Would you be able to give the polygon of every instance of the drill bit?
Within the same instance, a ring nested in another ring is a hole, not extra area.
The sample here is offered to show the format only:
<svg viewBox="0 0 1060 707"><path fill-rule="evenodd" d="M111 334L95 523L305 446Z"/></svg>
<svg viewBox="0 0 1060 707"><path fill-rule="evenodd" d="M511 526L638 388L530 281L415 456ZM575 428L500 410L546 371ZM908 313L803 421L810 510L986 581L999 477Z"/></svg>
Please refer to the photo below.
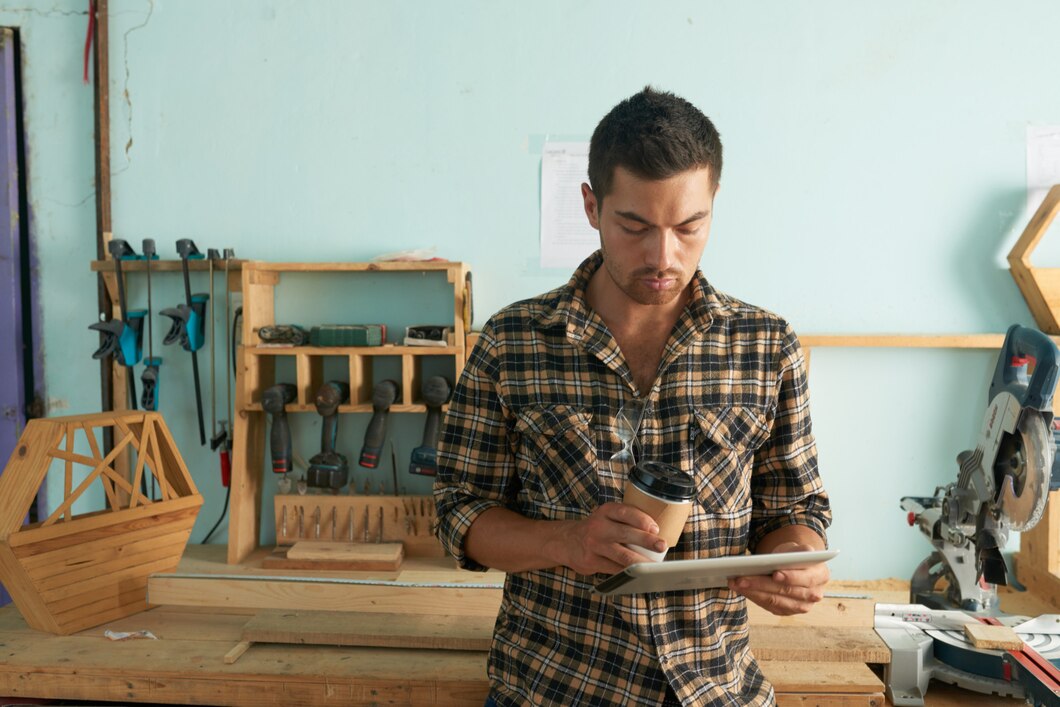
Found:
<svg viewBox="0 0 1060 707"><path fill-rule="evenodd" d="M363 535L363 542L368 544L369 540L369 510L367 505L364 510Z"/></svg>
<svg viewBox="0 0 1060 707"><path fill-rule="evenodd" d="M299 539L304 538L304 507L299 506L298 511L298 535Z"/></svg>
<svg viewBox="0 0 1060 707"><path fill-rule="evenodd" d="M314 513L315 531L315 539L320 539L320 522L321 512L319 506L317 506Z"/></svg>
<svg viewBox="0 0 1060 707"><path fill-rule="evenodd" d="M379 509L379 527L378 532L377 543L382 543L383 541L384 510L381 506Z"/></svg>
<svg viewBox="0 0 1060 707"><path fill-rule="evenodd" d="M334 541L336 538L336 508L332 505L331 514L331 539Z"/></svg>
<svg viewBox="0 0 1060 707"><path fill-rule="evenodd" d="M283 504L281 512L281 529L282 537L287 538L287 508L285 504Z"/></svg>
<svg viewBox="0 0 1060 707"><path fill-rule="evenodd" d="M348 533L348 540L351 544L354 540L354 527L353 512L353 508L351 507L348 514L348 522L349 526Z"/></svg>

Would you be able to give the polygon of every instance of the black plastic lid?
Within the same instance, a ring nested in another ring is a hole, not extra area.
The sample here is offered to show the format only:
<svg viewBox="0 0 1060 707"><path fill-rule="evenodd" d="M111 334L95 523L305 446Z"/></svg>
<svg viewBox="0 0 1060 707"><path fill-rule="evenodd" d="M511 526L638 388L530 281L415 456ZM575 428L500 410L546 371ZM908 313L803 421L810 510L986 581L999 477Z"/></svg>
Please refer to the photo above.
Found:
<svg viewBox="0 0 1060 707"><path fill-rule="evenodd" d="M630 478L638 488L645 492L666 500L680 502L691 499L695 492L695 487L692 477L677 468L665 463L654 461L645 461L637 464L630 473Z"/></svg>

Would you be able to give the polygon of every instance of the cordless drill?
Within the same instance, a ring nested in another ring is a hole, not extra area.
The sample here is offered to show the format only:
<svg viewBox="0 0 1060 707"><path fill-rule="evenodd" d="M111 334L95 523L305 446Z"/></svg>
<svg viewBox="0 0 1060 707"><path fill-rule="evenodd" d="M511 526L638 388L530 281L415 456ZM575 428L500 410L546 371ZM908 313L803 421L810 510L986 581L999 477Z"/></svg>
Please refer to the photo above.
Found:
<svg viewBox="0 0 1060 707"><path fill-rule="evenodd" d="M337 438L338 407L349 399L350 387L348 383L337 381L328 381L318 390L315 397L315 406L322 419L321 451L310 459L306 478L308 486L327 490L332 493L336 493L348 482L349 466L346 457L334 451Z"/></svg>
<svg viewBox="0 0 1060 707"><path fill-rule="evenodd" d="M434 476L437 472L437 443L440 429L442 405L448 402L452 393L452 388L448 380L442 376L432 376L425 381L422 390L423 399L427 409L427 415L423 439L420 446L414 449L411 455L411 461L409 471L413 474Z"/></svg>
<svg viewBox="0 0 1060 707"><path fill-rule="evenodd" d="M272 417L272 425L270 433L270 447L274 473L283 474L285 481L287 474L293 470L293 455L290 429L285 407L297 398L297 389L295 385L288 383L280 383L265 390L262 394L262 407Z"/></svg>
<svg viewBox="0 0 1060 707"><path fill-rule="evenodd" d="M363 467L373 469L378 466L380 454L385 440L387 419L391 405L397 400L400 394L400 386L396 381L387 379L379 382L374 386L372 399L373 415L366 430L365 437L358 464Z"/></svg>

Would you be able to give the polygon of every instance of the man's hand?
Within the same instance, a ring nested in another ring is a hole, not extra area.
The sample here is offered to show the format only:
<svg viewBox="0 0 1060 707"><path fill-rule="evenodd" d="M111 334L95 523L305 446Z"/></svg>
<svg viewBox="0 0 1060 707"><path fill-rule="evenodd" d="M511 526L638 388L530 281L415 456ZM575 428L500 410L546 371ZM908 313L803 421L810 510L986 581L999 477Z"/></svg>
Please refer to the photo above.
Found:
<svg viewBox="0 0 1060 707"><path fill-rule="evenodd" d="M779 570L768 576L753 576L733 578L729 580L729 589L745 597L773 614L784 616L808 612L813 606L823 598L823 589L829 580L830 573L826 564L822 562L810 565L803 569L789 569ZM773 548L772 552L810 551L820 549L811 545L797 542L784 542Z"/></svg>
<svg viewBox="0 0 1060 707"><path fill-rule="evenodd" d="M666 549L666 542L658 536L659 528L651 517L633 506L613 502L598 506L586 519L564 522L555 540L562 564L581 574L589 575L597 573L613 574L632 564L646 561L645 557L624 545L635 545L661 552Z"/></svg>

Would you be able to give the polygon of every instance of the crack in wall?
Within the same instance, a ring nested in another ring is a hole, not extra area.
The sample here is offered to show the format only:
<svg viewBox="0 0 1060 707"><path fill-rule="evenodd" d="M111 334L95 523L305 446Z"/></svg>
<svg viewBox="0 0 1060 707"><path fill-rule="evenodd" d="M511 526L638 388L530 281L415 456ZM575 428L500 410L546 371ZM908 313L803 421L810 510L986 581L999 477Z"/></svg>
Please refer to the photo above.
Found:
<svg viewBox="0 0 1060 707"><path fill-rule="evenodd" d="M126 159L126 164L122 169L112 172L112 174L119 174L129 168L131 161L131 151L133 144L133 113L129 88L130 75L129 60L129 36L132 32L142 29L149 23L154 11L154 0L148 0L149 8L147 15L141 24L131 27L123 33L123 52L124 80L122 96L126 106L126 121L128 138L124 148L124 152Z"/></svg>
<svg viewBox="0 0 1060 707"><path fill-rule="evenodd" d="M88 16L88 11L67 10L61 9L57 7L46 10L38 8L17 8L1 7L0 12L7 13L29 13L44 17L55 16Z"/></svg>

